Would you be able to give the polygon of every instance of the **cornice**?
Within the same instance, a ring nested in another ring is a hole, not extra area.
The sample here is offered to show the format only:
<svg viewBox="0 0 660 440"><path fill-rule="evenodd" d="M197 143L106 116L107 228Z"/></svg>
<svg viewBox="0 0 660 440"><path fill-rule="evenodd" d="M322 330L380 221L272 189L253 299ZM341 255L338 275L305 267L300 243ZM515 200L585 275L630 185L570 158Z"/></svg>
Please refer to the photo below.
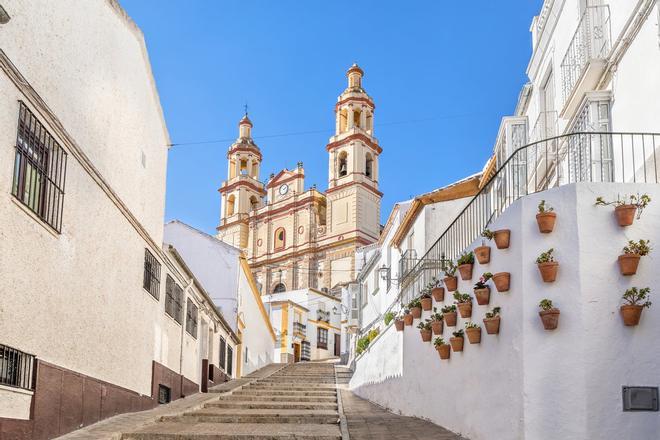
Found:
<svg viewBox="0 0 660 440"><path fill-rule="evenodd" d="M329 152L335 149L339 148L352 141L359 140L369 147L378 154L382 153L382 148L378 144L365 134L360 133L356 133L345 138L328 144L327 145L325 150Z"/></svg>

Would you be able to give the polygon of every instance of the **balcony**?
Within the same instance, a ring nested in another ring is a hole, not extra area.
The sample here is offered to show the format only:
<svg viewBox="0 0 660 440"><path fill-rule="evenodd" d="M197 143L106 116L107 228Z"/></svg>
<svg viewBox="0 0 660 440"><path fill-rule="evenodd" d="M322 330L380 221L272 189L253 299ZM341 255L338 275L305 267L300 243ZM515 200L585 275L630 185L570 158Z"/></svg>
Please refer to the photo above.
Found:
<svg viewBox="0 0 660 440"><path fill-rule="evenodd" d="M306 325L303 324L299 322L293 322L293 330L294 336L299 336L302 338L306 337Z"/></svg>
<svg viewBox="0 0 660 440"><path fill-rule="evenodd" d="M570 116L581 99L581 92L592 90L603 73L612 44L609 5L586 7L561 63L562 91L564 109L561 113L562 118Z"/></svg>
<svg viewBox="0 0 660 440"><path fill-rule="evenodd" d="M35 384L36 360L35 356L5 345L0 344L0 385L2 385L29 390L34 390Z"/></svg>
<svg viewBox="0 0 660 440"><path fill-rule="evenodd" d="M399 262L399 275L403 280L416 265L418 260L416 250L412 249L408 249L403 253Z"/></svg>
<svg viewBox="0 0 660 440"><path fill-rule="evenodd" d="M328 323L330 322L330 312L328 311L321 310L317 310L317 320L320 321Z"/></svg>

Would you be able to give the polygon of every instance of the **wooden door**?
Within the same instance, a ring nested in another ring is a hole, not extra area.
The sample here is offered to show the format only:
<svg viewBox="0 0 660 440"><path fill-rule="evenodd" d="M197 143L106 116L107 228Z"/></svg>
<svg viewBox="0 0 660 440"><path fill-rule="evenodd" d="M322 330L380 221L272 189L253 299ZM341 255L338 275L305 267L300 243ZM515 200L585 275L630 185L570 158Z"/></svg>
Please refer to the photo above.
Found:
<svg viewBox="0 0 660 440"><path fill-rule="evenodd" d="M298 362L301 360L300 357L301 353L300 344L295 343L294 346L294 362Z"/></svg>
<svg viewBox="0 0 660 440"><path fill-rule="evenodd" d="M341 339L341 335L339 334L335 334L334 337L334 356L335 356L339 357L341 354L341 347L340 343Z"/></svg>

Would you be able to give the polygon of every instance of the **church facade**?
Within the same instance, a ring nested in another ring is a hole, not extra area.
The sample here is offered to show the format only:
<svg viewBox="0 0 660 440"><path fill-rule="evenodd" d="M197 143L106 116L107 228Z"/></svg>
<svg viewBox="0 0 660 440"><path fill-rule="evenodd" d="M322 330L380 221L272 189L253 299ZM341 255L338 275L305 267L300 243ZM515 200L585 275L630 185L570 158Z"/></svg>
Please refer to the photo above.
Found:
<svg viewBox="0 0 660 440"><path fill-rule="evenodd" d="M382 150L374 136L374 102L362 87L363 70L355 64L347 72L348 86L338 98L335 108L335 132L325 147L328 159L328 186L325 192L305 187L305 172L301 161L293 170L284 169L274 174L264 183L260 180L262 153L252 137L253 124L246 115L239 121L239 137L229 148L227 155L228 165L227 179L219 190L221 197L221 211L218 238L246 252L250 266L263 294L269 294L302 289L313 289L328 293L332 288L355 279L354 255L356 248L376 242L380 233L380 207L382 194L378 188L378 159Z"/></svg>

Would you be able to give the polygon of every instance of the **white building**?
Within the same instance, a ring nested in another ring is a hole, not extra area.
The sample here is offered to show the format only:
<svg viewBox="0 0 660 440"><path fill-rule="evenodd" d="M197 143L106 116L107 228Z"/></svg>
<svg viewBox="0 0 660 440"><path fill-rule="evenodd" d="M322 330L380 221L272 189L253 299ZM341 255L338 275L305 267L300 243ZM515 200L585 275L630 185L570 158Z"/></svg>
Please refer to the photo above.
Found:
<svg viewBox="0 0 660 440"><path fill-rule="evenodd" d="M629 240L660 240L659 179L660 133L660 54L659 11L657 1L586 2L575 0L547 0L532 24L533 53L527 71L530 82L523 87L514 115L504 118L477 193L459 214L455 215L410 270L402 276L398 297L414 298L432 277L444 277L437 260L453 260L485 242L480 236L483 229L510 229L511 241L508 249L497 249L491 241L491 261L475 265L472 280L458 280L458 291L469 294L481 273L510 272L510 291L499 293L491 282L490 304L482 306L473 301L472 317L459 318L457 328L445 326L441 336L446 340L470 321L481 326L486 312L497 306L502 308L499 335L482 334L480 344L465 343L464 349L441 361L432 344L422 342L415 324L401 332L380 322L381 333L356 360L351 388L359 395L403 414L423 417L472 439L528 439L657 438L660 427L657 409L659 351L654 350L660 330L660 308L645 309L639 326L624 326L619 313L623 292L632 287L650 287L654 296L660 277L653 269L653 255L644 258L634 276L621 276L616 259ZM631 227L618 227L612 209L594 205L597 196L607 199L647 193L653 200ZM552 247L560 270L555 283L542 282L535 263L537 257ZM551 299L561 313L557 330L543 330L537 307L543 298ZM553 233L540 234L535 217L541 199L554 208L558 218ZM443 302L433 302L436 308L454 303L448 291Z"/></svg>

